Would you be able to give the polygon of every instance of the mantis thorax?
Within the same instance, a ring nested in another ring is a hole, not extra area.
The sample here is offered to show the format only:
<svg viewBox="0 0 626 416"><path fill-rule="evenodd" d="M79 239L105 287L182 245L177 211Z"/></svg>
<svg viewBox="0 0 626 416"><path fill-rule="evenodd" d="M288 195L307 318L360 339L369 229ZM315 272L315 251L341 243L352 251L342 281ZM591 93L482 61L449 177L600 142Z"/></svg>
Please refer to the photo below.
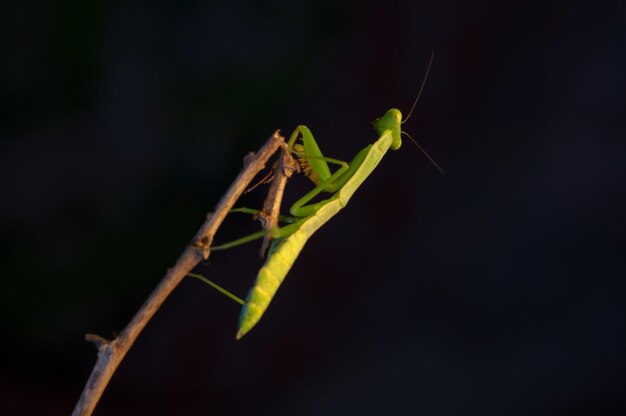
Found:
<svg viewBox="0 0 626 416"><path fill-rule="evenodd" d="M400 111L396 108L392 108L386 112L383 116L373 122L372 123L374 128L380 137L385 131L390 130L392 134L393 140L391 147L392 150L398 150L402 144L400 134L401 136L401 131L400 124L401 126L402 115Z"/></svg>

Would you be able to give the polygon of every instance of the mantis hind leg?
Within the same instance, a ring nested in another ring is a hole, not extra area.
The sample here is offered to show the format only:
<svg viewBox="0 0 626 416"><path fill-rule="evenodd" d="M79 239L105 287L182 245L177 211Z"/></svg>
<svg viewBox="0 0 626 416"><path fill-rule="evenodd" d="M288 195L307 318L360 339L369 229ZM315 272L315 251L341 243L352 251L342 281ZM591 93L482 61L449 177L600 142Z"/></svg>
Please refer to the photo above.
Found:
<svg viewBox="0 0 626 416"><path fill-rule="evenodd" d="M242 305L244 304L244 300L235 295L231 292L212 281L201 275L193 273L188 273L187 276L193 277L207 284L219 292L223 294L234 301Z"/></svg>
<svg viewBox="0 0 626 416"><path fill-rule="evenodd" d="M245 243L260 239L269 234L271 234L274 240L287 237L297 230L300 224L294 223L278 228L278 227L254 233L236 240L226 243L220 245L212 246L211 250L216 251L223 250L245 244ZM212 281L201 275L192 273L188 273L187 275L195 278L207 284L219 292L238 303L242 305L246 302L236 295ZM231 212L240 212L250 214L255 214L259 211L244 207L231 210Z"/></svg>

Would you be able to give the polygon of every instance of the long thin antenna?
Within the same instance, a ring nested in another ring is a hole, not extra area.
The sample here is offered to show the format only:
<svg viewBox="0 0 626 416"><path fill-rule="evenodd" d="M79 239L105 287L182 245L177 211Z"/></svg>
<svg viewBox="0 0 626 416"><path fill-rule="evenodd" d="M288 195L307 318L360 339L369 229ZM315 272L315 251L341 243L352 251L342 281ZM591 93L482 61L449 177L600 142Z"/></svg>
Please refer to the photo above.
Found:
<svg viewBox="0 0 626 416"><path fill-rule="evenodd" d="M423 153L438 171L442 174L445 172L443 170L435 161L425 150L421 145L407 133L403 131L401 132L403 134L410 138L410 139Z"/></svg>
<svg viewBox="0 0 626 416"><path fill-rule="evenodd" d="M425 75L416 98L407 117L406 117L404 121L401 121L401 124L405 123L408 120L412 113L418 101L425 86L430 70L434 57L434 49L433 51L432 49L430 58Z"/></svg>

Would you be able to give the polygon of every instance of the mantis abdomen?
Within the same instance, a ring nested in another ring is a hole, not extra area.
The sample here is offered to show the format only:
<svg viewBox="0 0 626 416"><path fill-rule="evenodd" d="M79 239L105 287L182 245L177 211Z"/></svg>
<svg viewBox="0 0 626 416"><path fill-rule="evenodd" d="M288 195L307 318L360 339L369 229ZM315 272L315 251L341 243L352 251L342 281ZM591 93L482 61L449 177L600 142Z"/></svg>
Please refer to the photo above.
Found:
<svg viewBox="0 0 626 416"><path fill-rule="evenodd" d="M266 262L260 270L254 283L247 296L239 318L239 329L235 338L239 339L249 331L259 321L302 249L309 237L338 212L344 206L337 196L332 198L314 214L300 221L298 229L286 238L275 241Z"/></svg>

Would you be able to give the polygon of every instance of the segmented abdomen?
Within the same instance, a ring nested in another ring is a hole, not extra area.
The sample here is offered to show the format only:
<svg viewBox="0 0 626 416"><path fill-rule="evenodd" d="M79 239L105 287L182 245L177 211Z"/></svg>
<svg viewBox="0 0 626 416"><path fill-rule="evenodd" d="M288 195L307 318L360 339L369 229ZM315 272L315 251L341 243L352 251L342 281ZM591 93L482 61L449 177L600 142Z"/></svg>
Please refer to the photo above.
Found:
<svg viewBox="0 0 626 416"><path fill-rule="evenodd" d="M302 224L299 229L289 236L283 239L274 250L270 250L267 261L260 270L253 286L248 293L239 318L239 329L235 338L239 339L255 326L269 305L272 299L309 237L336 213L341 208L339 199L334 199L312 216L303 220Z"/></svg>

